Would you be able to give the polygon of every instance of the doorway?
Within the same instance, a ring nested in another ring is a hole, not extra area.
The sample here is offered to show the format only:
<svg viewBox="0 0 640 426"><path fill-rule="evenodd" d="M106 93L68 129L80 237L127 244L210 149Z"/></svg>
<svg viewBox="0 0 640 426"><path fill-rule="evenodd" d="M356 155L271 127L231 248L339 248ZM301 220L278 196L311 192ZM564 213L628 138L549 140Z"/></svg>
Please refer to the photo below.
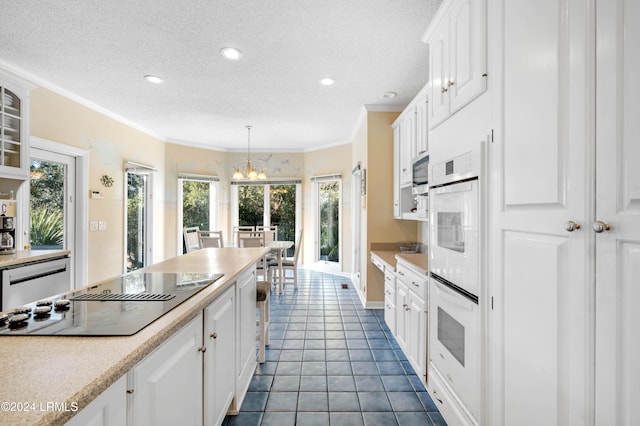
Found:
<svg viewBox="0 0 640 426"><path fill-rule="evenodd" d="M150 234L149 230L153 229L151 221L151 183L152 175L148 173L135 170L126 170L126 209L125 232L126 241L125 260L125 272L130 272L144 267L152 263L151 258L151 247Z"/></svg>
<svg viewBox="0 0 640 426"><path fill-rule="evenodd" d="M314 226L315 230L315 259L316 266L327 272L342 272L342 249L341 245L342 235L342 216L341 211L342 205L341 201L342 195L342 179L340 175L330 175L311 178L315 183L315 197L315 222Z"/></svg>
<svg viewBox="0 0 640 426"><path fill-rule="evenodd" d="M32 250L61 249L71 251L72 288L76 288L87 284L88 268L88 238L86 226L88 219L88 152L82 149L40 138L30 136L30 174L29 185L23 185L23 189L19 189L20 217L21 228L28 232L21 232L16 241L19 247L30 246Z"/></svg>

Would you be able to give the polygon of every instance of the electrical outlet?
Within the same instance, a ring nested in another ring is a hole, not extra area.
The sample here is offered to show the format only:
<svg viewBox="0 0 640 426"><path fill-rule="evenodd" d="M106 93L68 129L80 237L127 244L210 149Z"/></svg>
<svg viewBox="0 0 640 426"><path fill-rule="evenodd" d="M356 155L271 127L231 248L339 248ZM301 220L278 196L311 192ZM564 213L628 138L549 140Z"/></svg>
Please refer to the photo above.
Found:
<svg viewBox="0 0 640 426"><path fill-rule="evenodd" d="M100 231L104 231L108 228L107 227L106 221L99 221L99 229Z"/></svg>
<svg viewBox="0 0 640 426"><path fill-rule="evenodd" d="M90 224L90 231L98 231L98 221L91 221Z"/></svg>

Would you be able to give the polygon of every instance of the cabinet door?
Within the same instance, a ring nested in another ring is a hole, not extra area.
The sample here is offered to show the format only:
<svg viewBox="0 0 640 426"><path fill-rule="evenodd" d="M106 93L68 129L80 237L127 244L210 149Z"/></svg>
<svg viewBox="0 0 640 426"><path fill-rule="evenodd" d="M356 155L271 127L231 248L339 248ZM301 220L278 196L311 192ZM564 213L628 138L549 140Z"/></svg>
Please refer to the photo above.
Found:
<svg viewBox="0 0 640 426"><path fill-rule="evenodd" d="M484 0L456 0L449 15L451 36L450 51L450 85L447 92L450 98L450 113L452 114L461 108L486 90L486 46L485 11Z"/></svg>
<svg viewBox="0 0 640 426"><path fill-rule="evenodd" d="M204 417L206 425L221 425L235 394L235 285L227 290L204 310L204 331L205 345L207 349L204 355Z"/></svg>
<svg viewBox="0 0 640 426"><path fill-rule="evenodd" d="M494 413L484 423L510 425L532 424L531 412L537 413L535 423L548 425L585 424L584 414L593 411L589 389L593 389L591 373L594 363L591 348L593 302L587 263L589 240L592 236L585 221L589 216L586 197L590 180L585 168L592 115L586 106L594 100L585 95L585 87L591 87L590 55L585 53L596 49L584 35L593 19L588 17L591 8L583 2L569 2L561 9L555 0L531 2L526 0L504 1L503 56L502 118L504 134L489 148L494 167L488 175L493 201L489 217L495 217L497 229L492 231L494 245L489 256L493 276L489 283L493 304L490 312L494 338L501 342L489 359L495 363L490 375ZM571 220L584 225L581 230L567 232L563 224ZM544 67L538 66L544 56Z"/></svg>
<svg viewBox="0 0 640 426"><path fill-rule="evenodd" d="M426 302L412 291L410 291L408 304L410 309L408 312L409 319L409 323L407 336L408 340L408 350L406 354L408 359L414 368L416 373L426 385L427 353L427 327Z"/></svg>
<svg viewBox="0 0 640 426"><path fill-rule="evenodd" d="M0 76L0 177L27 179L29 174L29 126L28 122L29 114L29 97L28 90L17 81L9 77Z"/></svg>
<svg viewBox="0 0 640 426"><path fill-rule="evenodd" d="M401 124L401 186L408 186L412 184L412 161L416 151L415 140L415 110L408 110Z"/></svg>
<svg viewBox="0 0 640 426"><path fill-rule="evenodd" d="M114 383L89 404L70 419L65 425L68 426L120 426L126 424L126 414L127 410L126 401L126 374Z"/></svg>
<svg viewBox="0 0 640 426"><path fill-rule="evenodd" d="M596 189L595 220L610 224L611 228L600 233L593 233L588 222L585 231L595 236L596 258L596 333L595 424L640 425L640 412L637 406L640 399L640 370L637 364L640 351L640 335L637 328L640 323L640 310L637 305L640 298L640 167L640 79L640 51L637 44L640 39L640 3L635 0L618 0L610 2L596 1L598 12L596 34L598 35L596 111Z"/></svg>
<svg viewBox="0 0 640 426"><path fill-rule="evenodd" d="M200 314L143 360L130 372L130 404L132 425L198 425L202 424L202 386L203 360L201 351L203 338L202 313Z"/></svg>
<svg viewBox="0 0 640 426"><path fill-rule="evenodd" d="M430 128L434 128L449 116L449 98L447 85L449 81L449 19L445 16L436 26L429 42L429 71L430 75L429 118L429 124Z"/></svg>
<svg viewBox="0 0 640 426"><path fill-rule="evenodd" d="M428 150L428 129L427 125L428 121L428 104L426 96L425 97L418 99L416 105L416 155L422 154Z"/></svg>
<svg viewBox="0 0 640 426"><path fill-rule="evenodd" d="M400 191L400 174L401 170L400 165L401 161L400 156L401 156L400 145L400 129L399 125L393 128L394 154L393 165L394 169L393 174L393 197L394 201L393 210L394 218L399 219L401 218Z"/></svg>
<svg viewBox="0 0 640 426"><path fill-rule="evenodd" d="M235 405L236 410L240 408L254 372L257 364L256 357L256 285L255 270L243 273L236 282L236 322L238 332L236 346L237 354L236 358L237 366Z"/></svg>
<svg viewBox="0 0 640 426"><path fill-rule="evenodd" d="M397 329L396 339L400 347L407 353L408 345L407 345L409 321L409 302L408 297L409 291L407 285L397 278L397 295L396 314L397 312L396 321L396 331Z"/></svg>

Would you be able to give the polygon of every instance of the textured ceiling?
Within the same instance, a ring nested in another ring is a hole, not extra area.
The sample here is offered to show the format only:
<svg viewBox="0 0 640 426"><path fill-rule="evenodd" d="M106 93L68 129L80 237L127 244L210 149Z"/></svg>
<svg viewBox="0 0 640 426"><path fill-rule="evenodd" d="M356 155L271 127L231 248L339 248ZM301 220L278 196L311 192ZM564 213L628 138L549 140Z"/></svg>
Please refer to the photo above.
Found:
<svg viewBox="0 0 640 426"><path fill-rule="evenodd" d="M402 109L428 80L428 49L420 39L441 0L170 0L54 0L0 0L0 66L26 76L43 85L60 89L100 107L150 133L169 141L234 150L246 149L246 124L254 125L250 141L256 150L296 151L348 142L353 134L364 105L382 109ZM238 47L243 53L243 58L235 63L224 59L218 51L225 46ZM144 74L156 74L166 79L162 85L152 85L143 79ZM337 83L329 88L317 82L326 75L335 78ZM380 96L387 91L398 92L398 97L388 101Z"/></svg>

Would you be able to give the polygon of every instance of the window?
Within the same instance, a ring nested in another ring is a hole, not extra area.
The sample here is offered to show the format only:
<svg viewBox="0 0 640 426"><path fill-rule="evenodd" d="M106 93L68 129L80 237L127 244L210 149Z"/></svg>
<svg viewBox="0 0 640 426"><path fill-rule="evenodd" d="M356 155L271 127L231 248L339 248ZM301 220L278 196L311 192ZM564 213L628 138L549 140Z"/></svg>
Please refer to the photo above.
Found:
<svg viewBox="0 0 640 426"><path fill-rule="evenodd" d="M301 213L301 181L297 179L284 179L282 180L270 180L266 182L244 181L232 182L233 218L231 224L243 226L278 226L278 240L295 242L296 233ZM288 250L287 256L293 256L295 246Z"/></svg>
<svg viewBox="0 0 640 426"><path fill-rule="evenodd" d="M178 245L178 254L186 252L183 239L183 228L196 226L202 230L219 230L218 211L218 186L219 178L214 176L180 174L178 180Z"/></svg>

